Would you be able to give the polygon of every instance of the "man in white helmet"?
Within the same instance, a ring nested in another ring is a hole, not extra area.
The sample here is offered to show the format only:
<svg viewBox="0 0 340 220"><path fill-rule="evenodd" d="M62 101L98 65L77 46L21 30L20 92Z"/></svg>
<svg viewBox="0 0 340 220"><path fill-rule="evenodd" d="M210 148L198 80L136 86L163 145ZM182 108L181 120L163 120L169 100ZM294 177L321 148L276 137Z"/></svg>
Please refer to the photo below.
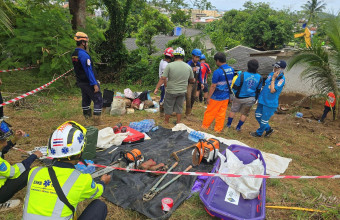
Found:
<svg viewBox="0 0 340 220"><path fill-rule="evenodd" d="M107 214L107 207L105 203L97 199L102 195L105 185L110 182L111 176L105 174L101 177L100 181L96 183L92 178L90 174L84 174L75 169L74 165L78 163L81 157L86 141L86 129L79 124L73 121L67 121L56 129L50 137L48 145L48 155L53 158L51 167L35 167L30 171L28 180L27 189L24 206L23 220L50 219L73 219L75 215L75 211L78 203L86 199L95 199L87 206L83 212L77 219L105 219Z"/></svg>
<svg viewBox="0 0 340 220"><path fill-rule="evenodd" d="M184 50L179 47L173 51L174 58L174 62L168 64L165 69L154 91L154 94L157 94L158 90L162 84L166 83L167 85L166 90L164 102L165 121L166 125L169 122L170 117L173 112L176 112L176 116L177 118L176 123L180 123L186 93L188 84L189 81L194 82L195 81L193 71L191 67L184 62L183 62L185 54ZM168 79L167 84L166 82L167 78Z"/></svg>

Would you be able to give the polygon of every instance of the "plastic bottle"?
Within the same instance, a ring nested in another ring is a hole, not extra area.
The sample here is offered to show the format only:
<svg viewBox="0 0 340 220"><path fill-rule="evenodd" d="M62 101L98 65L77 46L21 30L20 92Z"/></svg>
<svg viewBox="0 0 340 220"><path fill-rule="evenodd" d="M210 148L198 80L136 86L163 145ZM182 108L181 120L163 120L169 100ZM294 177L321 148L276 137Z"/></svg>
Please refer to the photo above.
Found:
<svg viewBox="0 0 340 220"><path fill-rule="evenodd" d="M159 127L157 126L154 127L150 130L153 131L153 132L159 129Z"/></svg>
<svg viewBox="0 0 340 220"><path fill-rule="evenodd" d="M22 137L29 137L29 134L25 133L26 134Z"/></svg>
<svg viewBox="0 0 340 220"><path fill-rule="evenodd" d="M297 112L295 116L298 118L302 118L303 117L303 113L299 112Z"/></svg>

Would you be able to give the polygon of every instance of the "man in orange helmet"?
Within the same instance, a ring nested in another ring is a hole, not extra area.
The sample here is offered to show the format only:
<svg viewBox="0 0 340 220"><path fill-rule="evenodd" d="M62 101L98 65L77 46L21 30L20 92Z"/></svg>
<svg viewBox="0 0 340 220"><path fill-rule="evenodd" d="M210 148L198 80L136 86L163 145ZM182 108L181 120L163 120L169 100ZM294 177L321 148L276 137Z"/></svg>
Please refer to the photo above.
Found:
<svg viewBox="0 0 340 220"><path fill-rule="evenodd" d="M96 73L95 73L90 55L87 52L89 38L85 33L81 32L77 32L74 38L76 42L77 47L72 55L72 61L76 75L77 81L77 85L81 88L82 98L82 104L83 114L86 119L92 118L92 111L90 106L91 104L91 99L94 103L94 109L93 113L94 117L93 118L95 125L101 124L100 118L102 110L103 103L102 96L99 85L98 81L96 79Z"/></svg>

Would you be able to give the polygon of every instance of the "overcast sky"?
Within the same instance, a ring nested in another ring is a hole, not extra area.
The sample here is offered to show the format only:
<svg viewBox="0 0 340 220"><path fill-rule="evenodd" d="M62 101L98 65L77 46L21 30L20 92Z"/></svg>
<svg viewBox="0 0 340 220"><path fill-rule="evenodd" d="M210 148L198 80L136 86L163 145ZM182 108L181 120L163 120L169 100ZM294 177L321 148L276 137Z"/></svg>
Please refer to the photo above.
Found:
<svg viewBox="0 0 340 220"><path fill-rule="evenodd" d="M295 10L301 10L301 6L307 2L307 0L252 0L252 2L269 2L272 8L277 9L288 8L294 11ZM210 0L210 1L216 8L217 9L223 10L238 9L243 9L242 5L248 0ZM325 0L323 1L327 4L325 13L326 12L339 12L340 10L340 0Z"/></svg>

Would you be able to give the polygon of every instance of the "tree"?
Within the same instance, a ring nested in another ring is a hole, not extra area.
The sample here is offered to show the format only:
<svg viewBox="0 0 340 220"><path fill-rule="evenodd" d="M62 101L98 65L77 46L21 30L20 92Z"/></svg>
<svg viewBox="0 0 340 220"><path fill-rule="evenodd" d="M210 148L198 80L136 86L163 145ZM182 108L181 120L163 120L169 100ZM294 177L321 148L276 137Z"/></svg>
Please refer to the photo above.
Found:
<svg viewBox="0 0 340 220"><path fill-rule="evenodd" d="M174 24L186 26L190 26L191 24L191 20L190 22L191 16L191 11L189 11L187 12L180 9L176 9L171 15L171 20Z"/></svg>
<svg viewBox="0 0 340 220"><path fill-rule="evenodd" d="M310 0L312 1L309 1L305 4L302 7L305 13L308 17L308 22L314 22L319 13L323 11L326 7L326 3L325 3L322 1L314 0Z"/></svg>
<svg viewBox="0 0 340 220"><path fill-rule="evenodd" d="M72 16L72 22L71 20L73 30L78 30L81 28L85 28L86 22L86 0L69 0L69 7L70 13Z"/></svg>
<svg viewBox="0 0 340 220"><path fill-rule="evenodd" d="M141 19L139 23L139 27L140 27L137 35L136 44L141 47L146 47L149 55L153 54L158 49L153 45L154 41L152 39L155 35L159 33L166 34L170 32L173 28L173 23L169 20L167 16L162 14L157 10L150 7L146 7L142 12Z"/></svg>
<svg viewBox="0 0 340 220"><path fill-rule="evenodd" d="M327 19L326 24L326 32L330 42L331 48L330 50L325 49L327 48L322 47L320 42L316 41L313 43L311 48L304 49L300 53L293 57L288 66L288 70L289 69L296 65L301 64L308 66L301 74L303 78L312 80L313 84L318 90L321 93L326 94L331 91L335 94L336 98L336 102L335 109L338 110L339 97L340 93L338 84L340 80L340 71L339 73L340 65L340 14L336 17L332 17Z"/></svg>
<svg viewBox="0 0 340 220"><path fill-rule="evenodd" d="M205 10L211 10L215 8L211 3L212 2L210 2L206 0L190 0L191 3L193 7L198 9Z"/></svg>
<svg viewBox="0 0 340 220"><path fill-rule="evenodd" d="M10 32L11 32L12 34L13 30L12 22L6 12L13 14L13 12L11 10L4 1L1 1L0 4L0 25L1 29L7 33Z"/></svg>

